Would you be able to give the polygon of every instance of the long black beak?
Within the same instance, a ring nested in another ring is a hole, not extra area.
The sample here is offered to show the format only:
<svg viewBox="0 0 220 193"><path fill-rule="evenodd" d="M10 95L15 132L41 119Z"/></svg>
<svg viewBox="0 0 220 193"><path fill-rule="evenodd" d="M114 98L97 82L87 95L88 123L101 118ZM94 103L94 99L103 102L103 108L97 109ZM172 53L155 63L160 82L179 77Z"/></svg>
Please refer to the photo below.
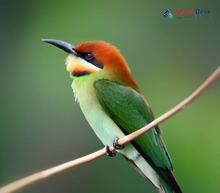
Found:
<svg viewBox="0 0 220 193"><path fill-rule="evenodd" d="M42 39L42 41L53 45L63 50L68 53L73 54L73 55L78 56L77 52L76 51L74 46L66 42L60 40L52 39Z"/></svg>

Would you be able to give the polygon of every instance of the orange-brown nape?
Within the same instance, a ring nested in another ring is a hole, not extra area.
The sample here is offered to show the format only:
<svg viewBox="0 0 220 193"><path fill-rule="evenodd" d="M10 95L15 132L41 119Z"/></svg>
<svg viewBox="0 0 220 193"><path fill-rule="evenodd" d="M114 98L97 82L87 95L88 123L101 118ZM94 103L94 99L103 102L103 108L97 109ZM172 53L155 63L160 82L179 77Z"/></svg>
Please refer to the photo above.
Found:
<svg viewBox="0 0 220 193"><path fill-rule="evenodd" d="M118 78L123 82L130 85L131 86L136 89L138 89L137 85L135 81L132 77L130 70L126 61L118 49L114 46L106 42L102 41L90 41L86 42L82 42L78 44L75 48L77 52L82 53L92 53L98 61L102 63L104 68L102 69L105 71L111 71Z"/></svg>

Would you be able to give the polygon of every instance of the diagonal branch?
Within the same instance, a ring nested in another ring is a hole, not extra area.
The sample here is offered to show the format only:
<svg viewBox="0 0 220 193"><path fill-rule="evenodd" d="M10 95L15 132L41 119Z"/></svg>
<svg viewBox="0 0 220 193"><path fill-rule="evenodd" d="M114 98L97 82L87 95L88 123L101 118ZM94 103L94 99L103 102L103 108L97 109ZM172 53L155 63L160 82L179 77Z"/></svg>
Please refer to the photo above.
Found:
<svg viewBox="0 0 220 193"><path fill-rule="evenodd" d="M106 154L107 153L106 148L102 148L102 149L77 159L67 162L51 168L41 171L26 177L13 182L1 188L0 189L0 193L11 193L16 191L29 185L42 180L60 172L64 171L68 169L76 167L96 159ZM218 67L193 93L181 102L165 113L144 127L128 135L123 137L118 140L119 145L123 145L133 140L142 135L148 131L152 128L168 119L173 116L184 108L191 103L202 94L216 81L220 78L220 67ZM110 147L110 151L114 151L114 147Z"/></svg>

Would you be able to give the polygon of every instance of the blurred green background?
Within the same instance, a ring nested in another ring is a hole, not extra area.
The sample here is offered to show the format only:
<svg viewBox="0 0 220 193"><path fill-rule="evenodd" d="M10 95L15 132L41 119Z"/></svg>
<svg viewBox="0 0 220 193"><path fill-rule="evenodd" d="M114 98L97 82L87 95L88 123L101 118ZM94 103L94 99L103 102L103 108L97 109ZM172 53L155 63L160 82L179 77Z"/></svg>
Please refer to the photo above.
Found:
<svg viewBox="0 0 220 193"><path fill-rule="evenodd" d="M220 2L214 1L143 1L139 0L131 1L97 1L68 1L0 0L0 146L0 186L35 172L78 157L103 147L89 126L74 99L70 85L71 81L65 70L64 61L66 54L55 48L41 42L40 38L52 38L61 39L76 44L81 41L90 40L106 40L118 46L130 65L133 74L157 117L161 114L190 94L220 63ZM174 163L176 177L186 193L220 193L220 165L220 81L213 86L204 95L183 111L162 125L163 135ZM135 172L120 155L113 159L104 157L76 169L64 172L20 191L24 193L58 193L62 192L69 193L74 192L83 193L94 192L98 193L125 192L134 192L145 193L156 192L153 186ZM211 14L206 16L179 18L167 19L163 18L162 13L167 9L191 9L200 8L211 10Z"/></svg>

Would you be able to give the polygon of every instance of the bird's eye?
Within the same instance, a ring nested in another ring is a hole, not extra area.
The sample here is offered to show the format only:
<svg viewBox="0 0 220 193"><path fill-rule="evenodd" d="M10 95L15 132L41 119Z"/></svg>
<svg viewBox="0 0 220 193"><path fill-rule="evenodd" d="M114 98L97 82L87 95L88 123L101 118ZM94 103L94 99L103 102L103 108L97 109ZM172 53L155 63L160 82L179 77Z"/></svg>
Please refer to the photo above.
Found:
<svg viewBox="0 0 220 193"><path fill-rule="evenodd" d="M88 61L90 61L94 59L94 55L92 53L88 53L85 55L85 59Z"/></svg>

